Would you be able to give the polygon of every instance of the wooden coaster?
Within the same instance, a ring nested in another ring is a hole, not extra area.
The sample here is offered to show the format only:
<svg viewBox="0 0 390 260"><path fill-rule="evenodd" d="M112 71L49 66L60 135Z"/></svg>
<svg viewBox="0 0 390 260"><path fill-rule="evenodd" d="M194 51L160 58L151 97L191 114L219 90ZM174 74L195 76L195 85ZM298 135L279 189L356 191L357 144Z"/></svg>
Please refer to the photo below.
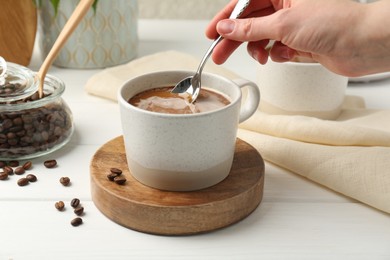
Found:
<svg viewBox="0 0 390 260"><path fill-rule="evenodd" d="M254 148L244 141L237 139L234 159L232 168L228 177L218 184L202 190L187 192L174 192L158 190L144 185L133 178L128 170L124 147L123 138L120 136L104 144L93 156L90 167L92 199L99 210L111 220L121 225L141 232L164 235L185 235L206 232L225 227L241 220L254 211L261 201L263 195L264 175L264 162L261 156ZM119 185L107 179L107 175L112 167L120 168L128 181L124 185Z"/></svg>

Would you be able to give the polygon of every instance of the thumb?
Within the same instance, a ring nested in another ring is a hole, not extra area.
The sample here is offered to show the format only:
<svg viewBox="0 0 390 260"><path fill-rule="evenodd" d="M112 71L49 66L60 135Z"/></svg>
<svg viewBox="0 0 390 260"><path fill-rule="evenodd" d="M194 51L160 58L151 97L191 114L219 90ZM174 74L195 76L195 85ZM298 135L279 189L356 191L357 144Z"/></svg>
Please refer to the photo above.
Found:
<svg viewBox="0 0 390 260"><path fill-rule="evenodd" d="M245 42L250 42L264 40L266 39L279 40L276 33L276 29L274 25L279 23L272 23L273 15L269 15L263 17L240 19L226 19L219 21L216 28L218 33L224 38L236 41Z"/></svg>

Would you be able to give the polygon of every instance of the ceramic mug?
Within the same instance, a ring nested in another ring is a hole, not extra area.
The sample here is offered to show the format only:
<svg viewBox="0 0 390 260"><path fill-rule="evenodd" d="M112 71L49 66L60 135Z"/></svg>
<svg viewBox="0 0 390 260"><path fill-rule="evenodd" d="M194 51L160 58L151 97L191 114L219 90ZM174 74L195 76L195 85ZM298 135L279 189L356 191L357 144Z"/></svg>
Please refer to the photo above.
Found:
<svg viewBox="0 0 390 260"><path fill-rule="evenodd" d="M121 88L118 94L126 155L128 166L133 177L143 184L158 189L174 191L184 191L197 190L215 185L227 177L231 169L234 153L238 124L249 118L257 109L260 98L260 93L256 84L248 80L240 79L232 81L221 76L207 73L202 73L202 84L230 99L230 104L216 110L194 114L167 114L148 111L129 104L128 100L138 93L150 89L167 86L173 86L184 78L195 74L191 71L163 71L143 75L129 80ZM241 103L242 95L240 89L244 87L248 90L246 99Z"/></svg>
<svg viewBox="0 0 390 260"><path fill-rule="evenodd" d="M334 73L330 71L320 64L312 62L291 62L279 63L270 61L264 65L260 65L257 72L257 82L262 94L262 101L259 107L261 111L271 114L294 115L300 115L311 116L323 119L335 119L339 116L345 96L345 92L348 82L348 78Z"/></svg>

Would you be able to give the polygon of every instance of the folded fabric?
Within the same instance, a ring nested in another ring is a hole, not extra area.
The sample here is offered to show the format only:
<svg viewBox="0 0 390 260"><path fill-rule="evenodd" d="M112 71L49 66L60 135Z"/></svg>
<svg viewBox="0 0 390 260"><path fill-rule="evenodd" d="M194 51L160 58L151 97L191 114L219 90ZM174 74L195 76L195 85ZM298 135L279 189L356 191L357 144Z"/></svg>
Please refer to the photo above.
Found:
<svg viewBox="0 0 390 260"><path fill-rule="evenodd" d="M324 186L390 214L390 110L375 110L365 109L359 98L355 97L347 97L347 101L339 118L335 121L331 121L302 116L268 115L259 111L252 117L241 125L238 136L252 145L261 153L264 159L292 172L296 173Z"/></svg>
<svg viewBox="0 0 390 260"><path fill-rule="evenodd" d="M252 145L259 150L264 159L274 164L305 177L313 181L347 196L353 198L385 212L390 213L390 176L389 172L390 162L390 148L377 146L370 147L352 146L330 146L318 144L301 142L293 140L262 134L257 132L240 129L238 136Z"/></svg>
<svg viewBox="0 0 390 260"><path fill-rule="evenodd" d="M258 111L248 120L241 125L242 128L278 137L304 142L329 145L346 146L390 146L390 111L380 110L366 109L363 101L360 97L352 96L347 96L343 106L342 112L336 120L324 120L312 117L302 116L270 115Z"/></svg>
<svg viewBox="0 0 390 260"><path fill-rule="evenodd" d="M360 201L385 212L390 213L390 110L374 110L365 108L364 101L361 97L347 96L342 112L337 120L332 121L303 116L268 115L258 110L251 118L240 125L238 136L252 145L260 152L264 159L283 168L300 175L340 193ZM85 88L88 93L115 100L118 90L123 83L129 79L142 74L154 71L178 69L193 70L197 68L199 59L187 54L174 51L169 51L146 56L124 65L107 69L93 76L89 79ZM236 74L222 67L209 63L204 70L232 79L239 78Z"/></svg>

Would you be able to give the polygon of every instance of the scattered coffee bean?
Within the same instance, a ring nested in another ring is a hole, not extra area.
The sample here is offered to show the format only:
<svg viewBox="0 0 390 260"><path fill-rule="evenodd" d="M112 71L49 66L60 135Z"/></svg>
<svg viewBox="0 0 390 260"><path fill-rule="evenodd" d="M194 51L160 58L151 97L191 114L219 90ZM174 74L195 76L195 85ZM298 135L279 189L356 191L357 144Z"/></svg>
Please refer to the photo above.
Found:
<svg viewBox="0 0 390 260"><path fill-rule="evenodd" d="M120 185L121 185L125 184L126 180L127 179L123 176L117 176L114 178L114 182Z"/></svg>
<svg viewBox="0 0 390 260"><path fill-rule="evenodd" d="M19 165L19 161L15 160L11 160L13 161L9 161L8 165L11 167L18 167Z"/></svg>
<svg viewBox="0 0 390 260"><path fill-rule="evenodd" d="M59 201L55 203L55 208L60 211L63 211L65 207L65 205L63 201Z"/></svg>
<svg viewBox="0 0 390 260"><path fill-rule="evenodd" d="M20 178L17 182L18 185L21 186L27 186L25 185L29 184L29 180L26 178Z"/></svg>
<svg viewBox="0 0 390 260"><path fill-rule="evenodd" d="M82 218L78 217L76 218L75 218L71 221L71 225L74 226L78 226L82 224L83 223Z"/></svg>
<svg viewBox="0 0 390 260"><path fill-rule="evenodd" d="M25 177L27 178L29 182L36 182L37 181L37 177L33 174L29 174Z"/></svg>
<svg viewBox="0 0 390 260"><path fill-rule="evenodd" d="M118 176L122 174L122 170L121 170L117 168L110 168L110 172L117 175Z"/></svg>
<svg viewBox="0 0 390 260"><path fill-rule="evenodd" d="M6 172L0 172L0 180L4 180L8 179L8 173Z"/></svg>
<svg viewBox="0 0 390 260"><path fill-rule="evenodd" d="M47 168L53 168L57 165L57 161L53 159L51 160L47 160L44 162L44 166Z"/></svg>
<svg viewBox="0 0 390 260"><path fill-rule="evenodd" d="M64 186L68 186L70 183L70 178L68 177L61 177L60 179L60 183Z"/></svg>
<svg viewBox="0 0 390 260"><path fill-rule="evenodd" d="M4 161L0 161L0 168L5 168L3 167L7 166L7 163Z"/></svg>
<svg viewBox="0 0 390 260"><path fill-rule="evenodd" d="M110 172L107 176L107 178L111 181L115 181L115 178L121 175L122 174L122 170L117 168L112 167L114 168L110 168ZM117 184L124 184L120 182L123 182L123 179L121 178L117 178L117 179L119 183Z"/></svg>
<svg viewBox="0 0 390 260"><path fill-rule="evenodd" d="M30 161L28 161L24 163L22 167L26 170L27 170L31 169L32 165L32 162Z"/></svg>
<svg viewBox="0 0 390 260"><path fill-rule="evenodd" d="M80 204L80 200L76 198L72 199L72 200L70 204L73 208L77 208Z"/></svg>
<svg viewBox="0 0 390 260"><path fill-rule="evenodd" d="M20 167L15 168L14 173L17 175L21 175L25 173L25 169L23 167L19 166Z"/></svg>
<svg viewBox="0 0 390 260"><path fill-rule="evenodd" d="M111 173L107 175L107 177L110 181L114 181L114 178L118 176L116 173Z"/></svg>
<svg viewBox="0 0 390 260"><path fill-rule="evenodd" d="M74 213L79 216L83 215L84 211L84 208L82 207L78 207L74 209Z"/></svg>
<svg viewBox="0 0 390 260"><path fill-rule="evenodd" d="M13 175L14 173L14 172L13 168L9 166L6 166L3 168L4 172L5 172L9 175Z"/></svg>

